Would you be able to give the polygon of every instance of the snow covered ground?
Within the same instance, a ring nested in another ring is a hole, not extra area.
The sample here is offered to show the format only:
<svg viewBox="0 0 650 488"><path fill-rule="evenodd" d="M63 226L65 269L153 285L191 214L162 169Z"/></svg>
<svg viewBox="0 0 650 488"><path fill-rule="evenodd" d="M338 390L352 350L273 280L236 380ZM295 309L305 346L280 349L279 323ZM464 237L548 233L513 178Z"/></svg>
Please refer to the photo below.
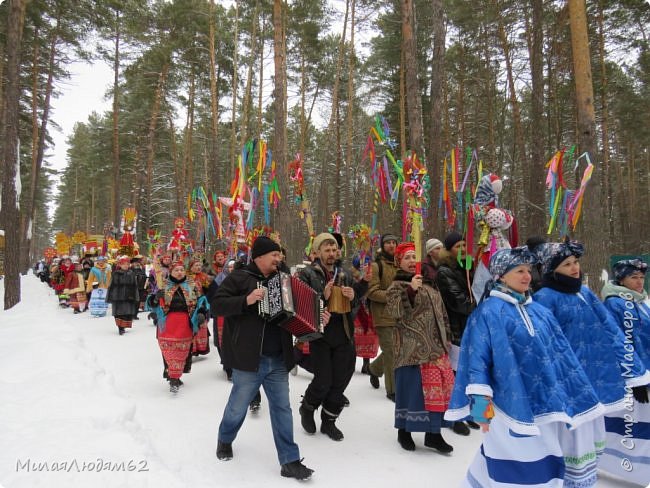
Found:
<svg viewBox="0 0 650 488"><path fill-rule="evenodd" d="M217 427L231 386L218 364L217 350L195 361L191 374L182 376L185 384L174 397L162 377L162 363L153 325L142 316L131 331L120 337L111 316L93 319L86 313L79 315L59 308L52 291L32 276L23 277L22 302L11 310L0 312L0 485L7 488L66 487L268 487L291 486L295 481L280 477L264 395L262 410L256 415L249 414L234 444L234 460L220 463L215 456ZM360 363L346 394L352 401L337 423L346 436L339 444L318 433L311 437L301 430L297 409L300 398L311 378L304 370L290 380L296 440L307 465L316 471L309 485L327 487L392 487L401 486L457 487L480 444L481 434L473 431L470 437L460 437L446 428L442 435L456 449L448 457L422 447L423 434L413 434L418 449L410 454L399 447L393 425L393 404L385 398L383 391L371 389L367 376L359 374ZM633 486L602 475L598 488ZM2 297L4 280L0 280L0 293Z"/></svg>

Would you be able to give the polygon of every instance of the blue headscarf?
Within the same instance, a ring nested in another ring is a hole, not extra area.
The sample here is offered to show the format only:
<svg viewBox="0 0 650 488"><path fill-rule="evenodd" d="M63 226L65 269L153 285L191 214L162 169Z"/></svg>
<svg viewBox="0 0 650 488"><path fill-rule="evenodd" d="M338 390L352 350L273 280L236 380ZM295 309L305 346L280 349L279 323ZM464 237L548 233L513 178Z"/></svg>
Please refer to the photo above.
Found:
<svg viewBox="0 0 650 488"><path fill-rule="evenodd" d="M539 262L542 264L541 275L547 275L552 274L555 269L566 259L572 255L579 259L584 253L584 247L580 242L567 239L563 242L555 243L546 243L538 245L535 249L535 253Z"/></svg>
<svg viewBox="0 0 650 488"><path fill-rule="evenodd" d="M489 264L489 271L493 278L493 280L496 280L504 275L509 271L518 266L524 264L531 265L536 263L537 259L535 255L529 251L527 247L523 246L510 249L502 249L497 251L491 258Z"/></svg>
<svg viewBox="0 0 650 488"><path fill-rule="evenodd" d="M515 292L499 281L499 279L511 270L520 265L531 265L537 262L536 256L528 250L527 246L523 246L510 249L502 249L493 254L489 263L489 271L492 277L486 284L482 300L489 296L491 290L497 290L511 295L517 299L521 304L526 301L527 295Z"/></svg>
<svg viewBox="0 0 650 488"><path fill-rule="evenodd" d="M645 275L649 266L639 258L635 258L633 259L627 259L621 260L615 263L612 268L612 271L614 275L614 281L619 284L624 278L633 273L638 271Z"/></svg>

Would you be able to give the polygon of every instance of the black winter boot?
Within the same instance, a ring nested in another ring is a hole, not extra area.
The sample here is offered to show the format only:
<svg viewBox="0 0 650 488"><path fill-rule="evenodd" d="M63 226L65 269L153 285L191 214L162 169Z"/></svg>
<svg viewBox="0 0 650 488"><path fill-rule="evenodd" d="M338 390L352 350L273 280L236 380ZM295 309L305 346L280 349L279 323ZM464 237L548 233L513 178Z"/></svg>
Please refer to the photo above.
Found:
<svg viewBox="0 0 650 488"><path fill-rule="evenodd" d="M233 457L232 443L225 443L218 440L216 455L219 460L226 461L231 460Z"/></svg>
<svg viewBox="0 0 650 488"><path fill-rule="evenodd" d="M425 433L424 445L430 448L435 449L441 453L450 453L453 451L453 447L445 442L445 441L440 433Z"/></svg>
<svg viewBox="0 0 650 488"><path fill-rule="evenodd" d="M332 440L337 441L342 441L344 437L343 433L336 427L335 422L338 416L329 413L322 409L321 414L321 419L322 421L320 431L324 434L328 435Z"/></svg>
<svg viewBox="0 0 650 488"><path fill-rule="evenodd" d="M316 434L316 426L314 418L314 412L316 408L312 405L308 404L303 398L299 411L301 419L301 424L304 430L309 434Z"/></svg>
<svg viewBox="0 0 650 488"><path fill-rule="evenodd" d="M408 451L414 451L416 448L415 444L413 440L410 432L408 432L404 429L398 429L398 442L402 448Z"/></svg>
<svg viewBox="0 0 650 488"><path fill-rule="evenodd" d="M361 373L364 374L368 375L370 374L369 369L370 362L369 358L363 358L363 364L361 369Z"/></svg>
<svg viewBox="0 0 650 488"><path fill-rule="evenodd" d="M456 434L464 436L468 436L470 435L470 431L466 424L462 421L458 421L453 423L452 429Z"/></svg>
<svg viewBox="0 0 650 488"><path fill-rule="evenodd" d="M294 478L298 480L306 480L310 478L314 471L303 464L301 459L282 465L281 468L281 476L285 477Z"/></svg>
<svg viewBox="0 0 650 488"><path fill-rule="evenodd" d="M181 379L177 379L171 378L169 381L170 388L170 392L174 393L178 393L179 389L182 384L180 380Z"/></svg>

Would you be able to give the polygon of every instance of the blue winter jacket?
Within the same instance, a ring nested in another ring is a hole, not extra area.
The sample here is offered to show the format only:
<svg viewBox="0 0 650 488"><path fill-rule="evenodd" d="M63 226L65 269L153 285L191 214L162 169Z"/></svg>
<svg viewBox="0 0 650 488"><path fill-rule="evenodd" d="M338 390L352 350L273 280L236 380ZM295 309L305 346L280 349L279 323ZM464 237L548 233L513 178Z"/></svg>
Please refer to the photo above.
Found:
<svg viewBox="0 0 650 488"><path fill-rule="evenodd" d="M559 421L575 427L602 414L604 410L556 320L549 311L529 298L525 304L520 304L510 295L494 290L489 295L470 316L462 341L457 374L451 401L444 418L451 421L466 418L469 414L469 395L475 394L486 395L492 398L496 415L501 416L514 433L526 435L539 435L538 425Z"/></svg>
<svg viewBox="0 0 650 488"><path fill-rule="evenodd" d="M635 351L643 362L646 368L650 367L650 307L643 301L635 300L632 294L628 292L621 286L615 286L610 283L603 288L604 305L614 317L620 329L622 330L625 337L625 344L631 344Z"/></svg>
<svg viewBox="0 0 650 488"><path fill-rule="evenodd" d="M567 293L544 287L535 293L533 298L538 303L546 307L553 313L587 375L600 401L605 407L607 412L624 408L625 387L639 386L648 383L650 376L638 355L634 352L627 351L625 347L625 338L612 316L594 293L587 287L583 285L578 293Z"/></svg>

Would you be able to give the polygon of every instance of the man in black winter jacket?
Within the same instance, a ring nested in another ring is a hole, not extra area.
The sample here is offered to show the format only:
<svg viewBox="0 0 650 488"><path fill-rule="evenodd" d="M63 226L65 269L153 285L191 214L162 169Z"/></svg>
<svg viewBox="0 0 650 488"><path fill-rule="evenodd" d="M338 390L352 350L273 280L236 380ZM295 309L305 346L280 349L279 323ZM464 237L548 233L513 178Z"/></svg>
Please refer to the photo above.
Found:
<svg viewBox="0 0 650 488"><path fill-rule="evenodd" d="M467 253L466 244L461 234L454 231L446 235L444 242L444 249L440 255L440 265L437 272L436 283L441 294L449 319L452 336L452 354L457 358L462 338L468 318L476 306L471 290L473 271L465 268L465 261ZM454 422L452 429L459 435L470 435L468 426L474 429L478 429L479 425L472 421L462 422ZM454 360L452 366L455 370Z"/></svg>
<svg viewBox="0 0 650 488"><path fill-rule="evenodd" d="M313 247L317 254L313 264L300 271L300 279L321 295L330 313L323 337L310 342L310 353L314 376L304 395L300 408L301 424L307 433L314 434L316 430L314 411L321 405L321 432L338 442L344 438L343 434L334 423L344 407L344 392L353 375L356 357L354 345L354 329L353 320L357 302L354 297L363 296L367 289L367 281L362 280L355 284L350 272L344 270L340 265L337 254L338 246L334 236L328 233L322 233L314 238ZM332 293L339 294L337 303L347 303L349 311L337 314Z"/></svg>
<svg viewBox="0 0 650 488"><path fill-rule="evenodd" d="M246 266L235 270L225 279L216 292L214 303L216 315L224 316L224 330L222 348L224 363L233 368L232 378L233 386L219 428L216 456L221 460L229 460L233 458L232 444L245 418L249 404L262 384L269 403L273 435L281 469L281 476L302 479L308 479L314 471L302 465L299 449L293 438L293 421L289 398L288 372L294 365L291 334L276 324L266 320L258 314L258 303L264 296L264 290L257 287L258 283L268 278L277 272L281 257L279 245L267 237L261 236L256 239L252 248L252 261Z"/></svg>

